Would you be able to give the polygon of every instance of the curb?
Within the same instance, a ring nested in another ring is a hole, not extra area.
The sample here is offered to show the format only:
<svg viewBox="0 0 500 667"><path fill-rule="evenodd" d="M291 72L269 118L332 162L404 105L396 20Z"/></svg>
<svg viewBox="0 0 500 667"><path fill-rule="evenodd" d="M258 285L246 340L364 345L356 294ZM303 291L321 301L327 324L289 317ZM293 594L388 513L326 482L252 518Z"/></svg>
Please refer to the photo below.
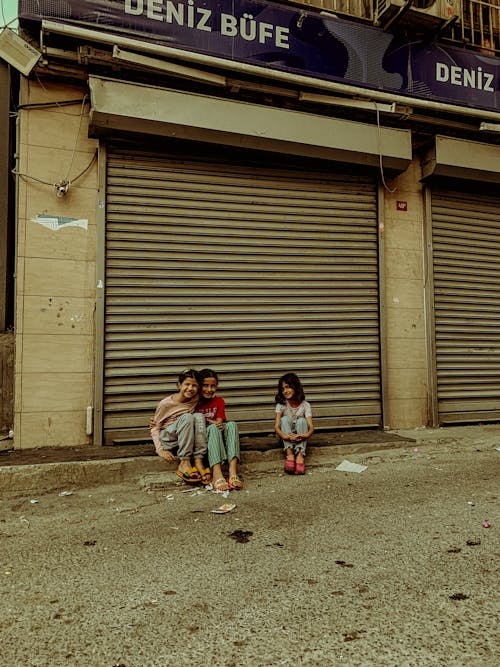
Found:
<svg viewBox="0 0 500 667"><path fill-rule="evenodd" d="M117 484L128 481L137 481L146 474L157 474L164 477L166 473L175 473L176 464L169 464L161 460L156 456L143 456L134 458L108 459L100 460L4 466L0 467L0 497L5 498L27 495L50 493L55 491L85 489L107 484ZM308 461L312 466L327 461L338 462L343 458L376 451L389 450L399 451L410 444L408 442L386 443L312 447L308 448ZM250 463L259 466L277 462L280 469L283 454L281 448L262 451L250 451L242 452L241 467L247 467Z"/></svg>
<svg viewBox="0 0 500 667"><path fill-rule="evenodd" d="M0 468L0 497L23 495L41 494L65 489L89 488L105 484L114 484L133 479L142 474L158 470L158 457L142 457L135 459L119 459L95 461L87 461L7 466Z"/></svg>

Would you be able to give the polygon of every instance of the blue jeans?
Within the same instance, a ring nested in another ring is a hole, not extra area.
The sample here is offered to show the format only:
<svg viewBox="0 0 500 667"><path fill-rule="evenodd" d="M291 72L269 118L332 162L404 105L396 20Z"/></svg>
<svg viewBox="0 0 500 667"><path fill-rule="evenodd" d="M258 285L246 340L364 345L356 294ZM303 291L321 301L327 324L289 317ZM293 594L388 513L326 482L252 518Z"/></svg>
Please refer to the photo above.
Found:
<svg viewBox="0 0 500 667"><path fill-rule="evenodd" d="M299 417L294 424L290 416L283 416L280 421L280 425L281 431L287 435L294 433L297 434L305 434L308 430L307 420L303 417ZM307 443L307 439L300 442L293 442L281 440L284 449L293 449L295 456L299 453L305 454Z"/></svg>

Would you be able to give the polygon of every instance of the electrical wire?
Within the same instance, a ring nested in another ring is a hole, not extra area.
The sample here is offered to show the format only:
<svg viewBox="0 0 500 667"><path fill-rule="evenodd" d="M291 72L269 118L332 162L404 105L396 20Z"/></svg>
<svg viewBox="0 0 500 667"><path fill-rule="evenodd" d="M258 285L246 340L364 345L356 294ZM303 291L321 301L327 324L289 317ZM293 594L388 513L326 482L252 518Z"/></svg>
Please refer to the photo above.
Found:
<svg viewBox="0 0 500 667"><path fill-rule="evenodd" d="M379 166L381 177L382 183L384 187L389 193L393 194L397 191L397 187L390 189L385 180L384 170L383 166L382 145L381 137L380 114L379 108L377 103L375 103L377 123L378 133L378 142L379 162Z"/></svg>
<svg viewBox="0 0 500 667"><path fill-rule="evenodd" d="M87 96L82 99L57 101L50 102L46 102L32 103L20 105L18 107L19 110L24 109L30 109L45 108L56 107L71 106L81 104L83 100L85 100Z"/></svg>
<svg viewBox="0 0 500 667"><path fill-rule="evenodd" d="M1 21L0 30L1 30L8 27L13 23L15 23L18 19L18 15L14 16L11 20L7 22L6 19L6 15L4 7L4 1L0 0L0 17Z"/></svg>
<svg viewBox="0 0 500 667"><path fill-rule="evenodd" d="M7 22L0 26L0 29L8 28L11 24L17 21L17 17L12 19L8 22ZM4 21L6 20L4 19L3 19Z"/></svg>
<svg viewBox="0 0 500 667"><path fill-rule="evenodd" d="M76 176L69 182L73 183L76 181L80 178L89 170L96 160L98 155L98 149L96 149L91 160L87 166Z"/></svg>
<svg viewBox="0 0 500 667"><path fill-rule="evenodd" d="M78 129L76 136L72 154L70 164L68 168L66 178L63 180L69 181L69 174L73 165L78 140L80 133L83 115L84 108L87 98L86 93L83 98L80 113L80 119Z"/></svg>
<svg viewBox="0 0 500 667"><path fill-rule="evenodd" d="M46 185L53 187L58 184L51 183L23 173L17 172L14 168L10 171L13 175L24 179L34 181ZM96 149L90 162L81 172L71 179L64 179L68 181L68 184L72 184L84 175L91 167L97 158L98 150Z"/></svg>
<svg viewBox="0 0 500 667"><path fill-rule="evenodd" d="M59 197L67 193L69 186L75 182L88 171L96 159L98 153L96 149L91 161L79 174L72 178L69 175L73 166L76 151L84 114L84 108L88 98L86 93L81 100L67 100L42 103L33 103L20 106L19 109L25 109L59 107L80 104L79 123L71 156L71 160L66 173L66 177L56 183L51 183L35 177L12 170L12 174L26 180L31 180L46 185L55 187ZM41 83L43 89L47 92L45 88Z"/></svg>
<svg viewBox="0 0 500 667"><path fill-rule="evenodd" d="M48 108L52 106L59 107L67 106L73 103L78 104L83 100L66 100L61 102L55 101L48 102L42 103L34 103L20 106L19 108L34 108L38 107L43 108ZM34 73L38 83L40 87L49 96L49 92L45 86L39 75L35 69ZM87 98L87 93L85 93L83 101ZM82 111L83 114L83 108Z"/></svg>

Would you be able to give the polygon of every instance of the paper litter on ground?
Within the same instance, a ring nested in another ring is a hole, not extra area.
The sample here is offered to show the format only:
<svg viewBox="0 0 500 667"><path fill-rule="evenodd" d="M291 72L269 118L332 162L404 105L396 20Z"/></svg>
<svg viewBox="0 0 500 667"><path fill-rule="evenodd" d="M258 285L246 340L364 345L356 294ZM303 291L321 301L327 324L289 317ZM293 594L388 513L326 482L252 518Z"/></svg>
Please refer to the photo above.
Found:
<svg viewBox="0 0 500 667"><path fill-rule="evenodd" d="M335 469L336 470L347 472L353 472L360 473L367 469L367 466L365 465L354 463L347 460L343 460Z"/></svg>
<svg viewBox="0 0 500 667"><path fill-rule="evenodd" d="M236 506L235 504L229 503L228 504L224 504L217 508L212 510L213 513L221 514L229 512L233 510Z"/></svg>

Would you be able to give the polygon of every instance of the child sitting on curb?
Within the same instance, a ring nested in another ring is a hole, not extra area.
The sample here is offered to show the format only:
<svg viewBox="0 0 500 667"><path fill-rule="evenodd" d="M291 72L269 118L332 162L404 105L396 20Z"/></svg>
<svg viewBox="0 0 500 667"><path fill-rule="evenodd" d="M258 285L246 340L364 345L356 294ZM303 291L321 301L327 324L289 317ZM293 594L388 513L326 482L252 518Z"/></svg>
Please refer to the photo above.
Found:
<svg viewBox="0 0 500 667"><path fill-rule="evenodd" d="M216 372L210 369L204 369L198 372L201 396L195 411L204 415L207 426L208 452L208 460L212 472L213 486L214 490L223 492L229 489L241 490L243 485L238 473L238 464L240 460L240 447L237 423L226 420L224 398L215 395L218 387L218 376ZM228 462L229 474L227 480L223 476L221 465L226 461Z"/></svg>
<svg viewBox="0 0 500 667"><path fill-rule="evenodd" d="M194 414L199 396L199 381L197 373L192 369L187 369L178 375L178 389L177 393L167 396L159 402L154 417L150 423L150 432L158 455L166 460L172 462L179 459L177 474L185 483L200 483L207 484L211 482L210 470L204 467L203 459L207 450L205 424L202 414ZM191 460L194 459L194 467Z"/></svg>

